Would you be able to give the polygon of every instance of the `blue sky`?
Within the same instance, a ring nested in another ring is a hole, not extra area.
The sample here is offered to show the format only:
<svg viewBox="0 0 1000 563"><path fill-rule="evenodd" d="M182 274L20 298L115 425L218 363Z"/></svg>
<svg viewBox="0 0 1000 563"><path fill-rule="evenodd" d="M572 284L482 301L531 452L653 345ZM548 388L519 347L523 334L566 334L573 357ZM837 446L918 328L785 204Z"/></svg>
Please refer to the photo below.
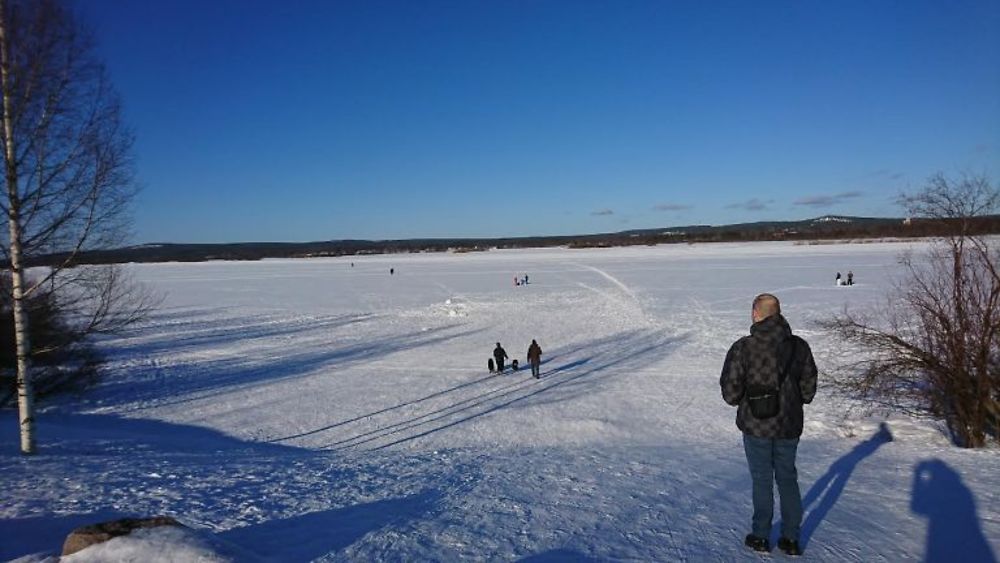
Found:
<svg viewBox="0 0 1000 563"><path fill-rule="evenodd" d="M347 238L486 237L604 232L640 228L806 218L825 214L900 215L892 200L901 190L916 189L931 173L984 172L1000 182L1000 1L699 2L409 1L88 0L79 2L81 15L92 26L136 137L137 170L143 189L135 204L135 242L309 241Z"/></svg>

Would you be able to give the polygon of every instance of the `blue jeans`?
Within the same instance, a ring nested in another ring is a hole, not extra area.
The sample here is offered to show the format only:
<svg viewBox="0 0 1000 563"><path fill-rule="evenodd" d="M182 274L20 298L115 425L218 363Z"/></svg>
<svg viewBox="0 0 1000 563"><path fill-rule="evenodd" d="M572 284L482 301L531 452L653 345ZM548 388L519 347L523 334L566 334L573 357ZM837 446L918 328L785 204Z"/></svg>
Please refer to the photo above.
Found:
<svg viewBox="0 0 1000 563"><path fill-rule="evenodd" d="M782 537L798 542L803 513L802 502L798 484L795 463L798 439L777 439L759 438L744 434L744 447L753 483L752 492L753 503L752 534L762 538L769 538L772 524L774 497L774 483L777 483L779 493L782 523Z"/></svg>

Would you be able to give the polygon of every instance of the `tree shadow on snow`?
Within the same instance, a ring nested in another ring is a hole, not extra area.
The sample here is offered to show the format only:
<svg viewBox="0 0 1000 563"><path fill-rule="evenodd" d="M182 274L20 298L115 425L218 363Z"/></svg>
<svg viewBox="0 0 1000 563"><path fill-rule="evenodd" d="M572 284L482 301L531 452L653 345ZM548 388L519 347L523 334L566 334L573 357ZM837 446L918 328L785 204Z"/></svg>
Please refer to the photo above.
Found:
<svg viewBox="0 0 1000 563"><path fill-rule="evenodd" d="M36 421L39 440L38 457L122 453L128 455L144 453L193 453L200 454L221 452L284 455L307 452L297 447L240 440L209 428L167 422L160 420L133 418L102 414L78 414L50 412ZM0 453L16 455L18 427L13 419L10 424L4 424L0 430Z"/></svg>
<svg viewBox="0 0 1000 563"><path fill-rule="evenodd" d="M314 512L279 520L274 520L217 533L217 537L246 549L277 561L292 563L312 561L323 556L345 549L369 533L390 526L401 526L435 509L440 499L440 493L435 490L428 490L408 497L388 499L342 508Z"/></svg>
<svg viewBox="0 0 1000 563"><path fill-rule="evenodd" d="M408 401L393 406L380 409L366 414L360 415L322 427L299 433L272 439L268 442L280 442L312 435L326 431L371 417L380 415L411 406L464 389L484 383L493 379L495 375L491 375L467 382Z"/></svg>
<svg viewBox="0 0 1000 563"><path fill-rule="evenodd" d="M356 422L422 403L443 396L494 381L497 374L492 374L422 396L418 398L347 419L325 426L303 432L272 439L268 442L281 442L317 434ZM562 365L547 372L546 375L550 375L575 368L586 363L590 359L582 359ZM557 354L542 362L542 366L550 364L557 358L566 354ZM511 387L519 385L521 381L515 380ZM507 370L503 375L512 375L513 371Z"/></svg>
<svg viewBox="0 0 1000 563"><path fill-rule="evenodd" d="M803 499L803 510L808 512L801 527L800 542L803 547L807 546L813 534L839 499L854 470L860 462L871 455L884 444L892 441L893 437L887 425L883 422L873 436L857 445L849 452L832 464L825 474L815 482ZM815 503L817 505L810 511L809 507Z"/></svg>
<svg viewBox="0 0 1000 563"><path fill-rule="evenodd" d="M636 330L593 340L570 351L563 351L558 356L570 358L580 353L587 353L585 357L570 361L542 373L542 378L511 377L508 384L503 376L478 380L504 382L466 397L455 396L453 401L442 407L413 415L408 415L393 423L383 423L373 430L353 434L345 438L325 445L324 449L340 450L371 444L377 450L408 442L459 425L504 409L555 403L593 394L596 388L609 382L610 378L626 376L655 362L670 354L676 346L685 340L686 336L672 336L661 330L642 331ZM367 417L356 417L325 428L331 428ZM373 414L378 414L396 410L399 406L382 409ZM468 384L451 389L456 390ZM308 432L314 433L323 429Z"/></svg>
<svg viewBox="0 0 1000 563"><path fill-rule="evenodd" d="M520 559L518 563L598 563L600 559L593 558L572 550L566 549L554 549L546 552L533 555Z"/></svg>
<svg viewBox="0 0 1000 563"><path fill-rule="evenodd" d="M663 330L634 330L592 340L565 355L575 356L583 353L583 357L541 373L543 380L550 376L556 376L557 381L518 401L516 407L521 408L564 402L591 395L602 386L609 384L616 378L626 378L672 354L676 349L690 338L689 334L675 335Z"/></svg>
<svg viewBox="0 0 1000 563"><path fill-rule="evenodd" d="M996 563L996 558L982 531L973 494L963 483L960 475L938 458L921 462L915 467L910 511L928 519L927 537L924 561L929 563L954 561L959 553L962 561Z"/></svg>
<svg viewBox="0 0 1000 563"><path fill-rule="evenodd" d="M211 429L160 421L94 414L68 414L49 412L37 420L38 452L31 458L33 463L44 465L39 470L43 476L59 470L59 463L72 464L68 481L82 478L99 490L103 488L124 489L137 485L135 474L123 477L116 464L109 461L109 456L124 460L134 467L151 467L158 470L162 454L185 454L208 455L212 466L221 466L234 455L251 454L275 455L279 460L310 453L294 447L242 441ZM67 535L75 528L115 519L151 515L100 508L77 514L45 514L24 518L0 519L0 561L43 552L47 554L58 553ZM19 458L16 420L12 411L0 417L0 460ZM224 452L224 458L215 456Z"/></svg>
<svg viewBox="0 0 1000 563"><path fill-rule="evenodd" d="M126 340L107 348L111 357L121 355L128 358L149 356L166 352L175 353L202 348L210 349L236 342L245 342L259 339L264 340L292 336L306 331L331 330L373 319L373 314L344 314L298 319L288 319L263 316L196 319L174 322L167 321L171 315L155 316L149 325L135 330L129 335L142 341L132 344ZM196 310L195 315L206 312Z"/></svg>
<svg viewBox="0 0 1000 563"><path fill-rule="evenodd" d="M64 541L71 531L79 527L135 515L109 510L103 511L54 516L35 516L23 518L0 519L0 560L7 561L29 555L43 553L47 555L60 553Z"/></svg>
<svg viewBox="0 0 1000 563"><path fill-rule="evenodd" d="M250 362L244 357L229 357L218 360L199 362L190 366L172 367L170 377L137 377L106 385L102 388L109 397L120 396L129 402L156 402L138 409L176 405L223 395L236 389L300 377L324 368L341 367L372 361L385 356L425 346L431 346L477 333L484 329L457 331L452 326L426 329L399 335L393 335L340 347L322 348L309 348L304 353L294 353L291 344L288 353L279 354L263 362ZM179 398L164 401L158 400L167 396ZM301 330L313 330L303 326ZM137 367L133 371L144 369Z"/></svg>

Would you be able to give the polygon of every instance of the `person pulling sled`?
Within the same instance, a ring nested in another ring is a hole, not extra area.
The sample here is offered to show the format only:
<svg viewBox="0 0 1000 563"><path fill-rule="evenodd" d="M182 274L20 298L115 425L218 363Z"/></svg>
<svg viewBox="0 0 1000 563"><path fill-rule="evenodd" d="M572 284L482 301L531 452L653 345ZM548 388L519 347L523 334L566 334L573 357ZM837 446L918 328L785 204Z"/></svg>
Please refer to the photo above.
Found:
<svg viewBox="0 0 1000 563"><path fill-rule="evenodd" d="M532 376L537 379L540 378L540 365L542 350L535 340L533 339L531 344L528 349L527 354L527 358L531 366Z"/></svg>
<svg viewBox="0 0 1000 563"><path fill-rule="evenodd" d="M505 360L509 357L498 341L495 348L493 352L494 359L496 363L496 369L498 374L502 374L504 370Z"/></svg>

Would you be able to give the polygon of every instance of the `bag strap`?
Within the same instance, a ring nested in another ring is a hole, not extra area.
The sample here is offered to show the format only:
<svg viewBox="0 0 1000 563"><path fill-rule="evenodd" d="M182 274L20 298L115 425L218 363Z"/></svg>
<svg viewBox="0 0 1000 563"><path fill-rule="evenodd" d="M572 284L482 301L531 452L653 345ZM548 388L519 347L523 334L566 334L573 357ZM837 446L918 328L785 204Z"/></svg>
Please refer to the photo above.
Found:
<svg viewBox="0 0 1000 563"><path fill-rule="evenodd" d="M791 352L783 370L779 372L778 387L779 391L782 388L784 380L794 361L797 347L797 337L793 335L790 337L791 343Z"/></svg>

